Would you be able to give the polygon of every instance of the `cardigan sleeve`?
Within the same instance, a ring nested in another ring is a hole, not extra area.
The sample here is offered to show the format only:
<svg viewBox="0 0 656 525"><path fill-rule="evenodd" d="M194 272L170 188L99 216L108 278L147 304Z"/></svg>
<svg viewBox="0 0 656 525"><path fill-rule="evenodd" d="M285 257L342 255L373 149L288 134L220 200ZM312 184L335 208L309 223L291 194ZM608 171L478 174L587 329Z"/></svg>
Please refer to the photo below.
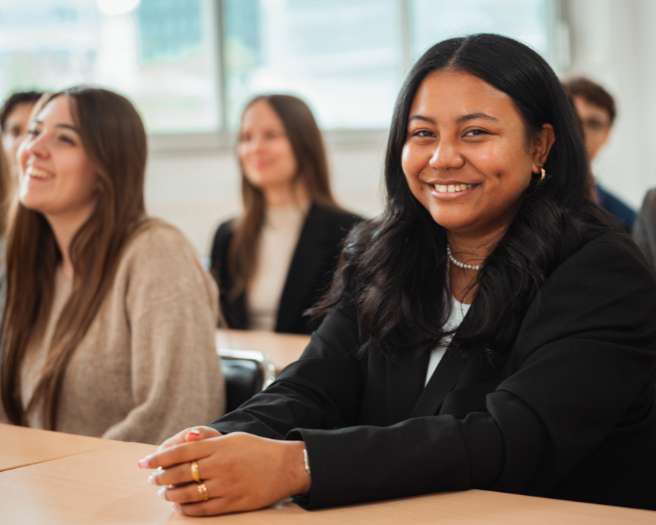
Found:
<svg viewBox="0 0 656 525"><path fill-rule="evenodd" d="M179 232L171 228L154 232L129 255L129 275L130 283L126 299L126 312L131 330L130 336L132 409L125 418L108 429L102 437L113 439L157 443L185 427L213 419L223 411L224 401L223 379L215 349L216 303L216 287L199 263L192 248Z"/></svg>
<svg viewBox="0 0 656 525"><path fill-rule="evenodd" d="M483 488L547 495L575 465L597 448L622 421L634 401L653 383L656 371L655 283L628 240L623 244L594 242L569 259L551 277L527 313L514 348L515 371L486 397L486 411L467 414L462 420L446 414L409 419L388 427L358 426L336 429L296 428L287 437L306 441L312 476L311 490L298 502L311 508L414 495L444 490Z"/></svg>

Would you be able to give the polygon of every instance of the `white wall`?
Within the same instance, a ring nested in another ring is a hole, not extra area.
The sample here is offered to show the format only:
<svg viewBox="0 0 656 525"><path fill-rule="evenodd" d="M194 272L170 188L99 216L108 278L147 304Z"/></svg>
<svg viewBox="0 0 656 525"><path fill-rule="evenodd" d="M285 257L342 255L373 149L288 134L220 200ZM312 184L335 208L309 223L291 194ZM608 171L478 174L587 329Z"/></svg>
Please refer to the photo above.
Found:
<svg viewBox="0 0 656 525"><path fill-rule="evenodd" d="M594 172L603 183L634 207L638 207L647 188L656 185L656 165L649 155L656 150L656 137L649 123L656 122L656 104L650 95L656 92L656 70L653 66L653 59L656 55L656 37L652 34L656 23L656 0L566 0L565 5L570 23L572 58L571 73L584 73L606 85L618 101L618 118L609 144L594 166ZM237 213L239 209L238 173L231 150L209 150L193 153L180 153L157 150L151 155L147 180L147 205L151 213L164 218L180 227L192 241L201 255L207 255L212 233L219 221ZM367 141L328 140L334 185L338 199L344 206L368 216L378 213L382 207L382 173L385 145L385 138L381 135Z"/></svg>
<svg viewBox="0 0 656 525"><path fill-rule="evenodd" d="M201 256L208 254L213 233L219 222L238 213L240 208L239 176L236 162L231 150L220 150L193 154L187 153L170 154L165 152L156 152L151 155L146 180L146 198L149 213L163 218L181 228L195 246ZM328 141L327 145L332 171L332 181L337 200L346 208L370 217L382 211L382 175L385 145L384 137L377 137L372 141L350 145L342 140L335 142Z"/></svg>
<svg viewBox="0 0 656 525"><path fill-rule="evenodd" d="M567 7L569 15L572 45L572 73L584 74L602 83L615 97L618 107L618 115L608 146L600 153L592 170L601 182L635 208L639 208L646 189L656 185L656 165L650 158L652 152L656 151L656 135L652 133L649 125L656 117L656 105L653 95L656 85L656 69L653 64L656 53L656 42L653 30L656 25L656 1L650 0L568 0Z"/></svg>

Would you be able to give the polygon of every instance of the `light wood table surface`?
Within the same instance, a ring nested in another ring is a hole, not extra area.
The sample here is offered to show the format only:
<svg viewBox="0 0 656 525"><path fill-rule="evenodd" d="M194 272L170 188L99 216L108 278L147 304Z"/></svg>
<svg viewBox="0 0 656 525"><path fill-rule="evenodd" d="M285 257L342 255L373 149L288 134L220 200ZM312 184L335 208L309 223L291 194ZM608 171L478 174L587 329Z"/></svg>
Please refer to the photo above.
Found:
<svg viewBox="0 0 656 525"><path fill-rule="evenodd" d="M83 452L107 447L110 441L95 438L65 434L4 424L0 424L0 471L6 470L76 454Z"/></svg>
<svg viewBox="0 0 656 525"><path fill-rule="evenodd" d="M283 334L260 331L254 331L223 329L218 329L216 337L217 348L221 349L258 351L264 354L274 365L278 372L289 364L298 359L309 341L309 336L293 334Z"/></svg>
<svg viewBox="0 0 656 525"><path fill-rule="evenodd" d="M0 522L4 525L22 524L81 525L192 523L199 525L326 525L330 524L361 525L402 525L406 524L477 525L484 523L488 525L607 525L616 524L653 525L656 521L656 512L629 509L474 490L465 492L449 493L309 512L291 503L260 511L209 518L186 518L173 512L171 506L156 495L156 488L146 483L149 472L137 468L136 461L156 448L151 445L107 441L105 447L50 461L0 472ZM30 438L35 442L53 438L41 433ZM62 434L65 439L76 437Z"/></svg>

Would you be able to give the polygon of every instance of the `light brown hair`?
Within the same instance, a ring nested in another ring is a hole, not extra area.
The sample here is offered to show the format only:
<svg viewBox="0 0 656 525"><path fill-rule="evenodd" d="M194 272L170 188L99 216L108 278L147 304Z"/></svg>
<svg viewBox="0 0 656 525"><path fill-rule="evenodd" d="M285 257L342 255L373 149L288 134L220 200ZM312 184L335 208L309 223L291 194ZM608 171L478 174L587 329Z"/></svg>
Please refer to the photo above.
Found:
<svg viewBox="0 0 656 525"><path fill-rule="evenodd" d="M31 402L42 401L43 418L46 428L56 429L59 394L67 364L92 323L112 283L122 250L136 230L146 222L143 193L147 148L146 134L139 114L126 98L105 89L79 86L49 95L44 105L62 95L70 98L74 122L79 127L82 146L94 165L97 176L97 197L94 211L73 237L70 246L70 256L74 272L72 291L56 323L50 350ZM10 421L16 424L24 424L25 415L21 396L20 369L28 344L42 336L49 317L54 293L54 277L62 256L50 225L44 216L19 204L13 211L7 234L7 301L2 327L3 354L2 363L2 402Z"/></svg>
<svg viewBox="0 0 656 525"><path fill-rule="evenodd" d="M0 147L0 237L4 237L6 230L8 213L13 195L13 190L14 186L12 176L10 172L9 164L3 149L4 148Z"/></svg>
<svg viewBox="0 0 656 525"><path fill-rule="evenodd" d="M293 183L303 183L311 202L337 208L338 206L331 192L328 164L322 135L311 111L304 101L294 96L278 94L259 95L248 102L242 112L242 117L251 106L260 101L267 102L281 120L298 166ZM246 290L254 274L257 257L257 242L265 219L266 203L263 192L249 181L245 175L243 166L240 166L243 213L234 225L234 235L229 247L228 266L233 277L234 286L228 292L234 299Z"/></svg>

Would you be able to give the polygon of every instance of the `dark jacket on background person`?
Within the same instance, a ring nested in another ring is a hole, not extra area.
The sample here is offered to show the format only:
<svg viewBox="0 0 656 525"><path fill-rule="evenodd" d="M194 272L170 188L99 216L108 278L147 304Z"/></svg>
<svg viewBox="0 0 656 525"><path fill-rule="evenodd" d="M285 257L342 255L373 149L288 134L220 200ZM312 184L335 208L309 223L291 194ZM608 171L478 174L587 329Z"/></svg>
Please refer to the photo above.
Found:
<svg viewBox="0 0 656 525"><path fill-rule="evenodd" d="M599 205L621 223L627 233L631 233L636 217L636 212L623 201L600 185L601 184L596 184L596 190L599 200Z"/></svg>
<svg viewBox="0 0 656 525"><path fill-rule="evenodd" d="M314 203L310 208L304 221L292 258L279 303L274 332L309 334L317 326L310 318L304 315L305 310L314 305L329 287L337 264L343 241L352 227L363 218L338 208L324 206ZM230 299L230 291L233 285L233 279L228 267L228 252L233 233L233 219L222 223L216 231L211 248L211 272L217 281L220 292L220 305L227 327L237 329L248 329L249 324L246 297L244 293L234 299Z"/></svg>
<svg viewBox="0 0 656 525"><path fill-rule="evenodd" d="M517 333L510 347L499 351L503 357L495 366L483 351L464 354L450 347L428 383L424 384L430 352L389 353L365 348L358 329L358 307L347 292L313 335L301 358L283 371L275 383L236 410L211 425L222 433L242 431L277 439L303 439L307 450L312 481L309 493L297 500L309 509L436 492L477 488L617 505L656 509L656 494L653 481L656 474L656 281L631 239L611 229L587 233L584 238L564 233L561 261L520 316ZM467 315L458 329L467 330Z"/></svg>

